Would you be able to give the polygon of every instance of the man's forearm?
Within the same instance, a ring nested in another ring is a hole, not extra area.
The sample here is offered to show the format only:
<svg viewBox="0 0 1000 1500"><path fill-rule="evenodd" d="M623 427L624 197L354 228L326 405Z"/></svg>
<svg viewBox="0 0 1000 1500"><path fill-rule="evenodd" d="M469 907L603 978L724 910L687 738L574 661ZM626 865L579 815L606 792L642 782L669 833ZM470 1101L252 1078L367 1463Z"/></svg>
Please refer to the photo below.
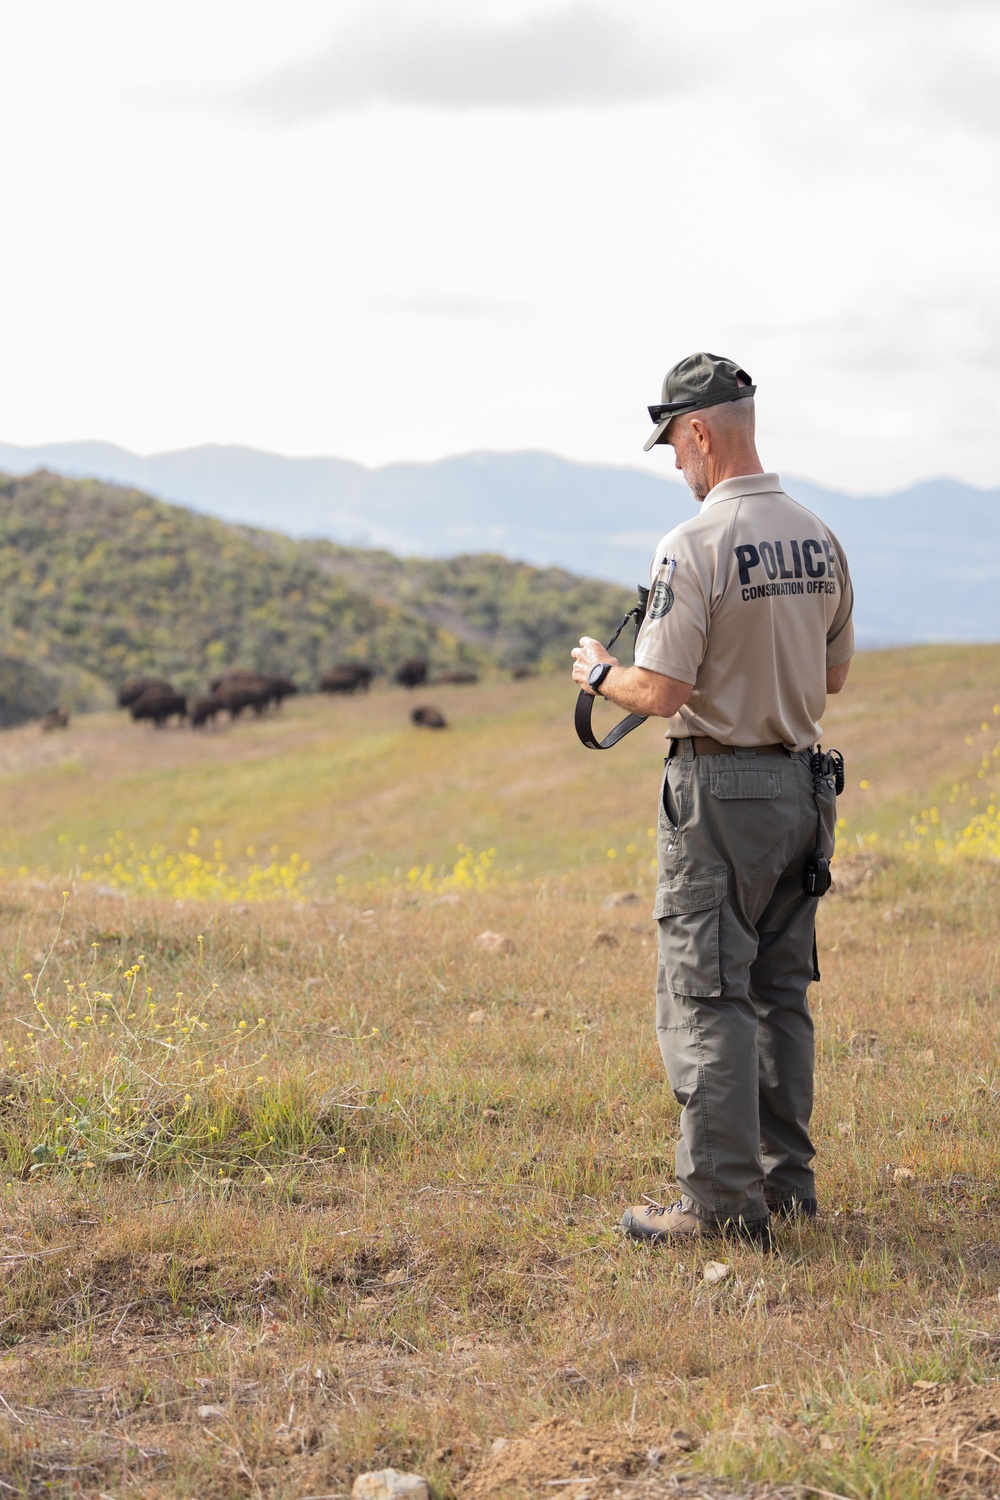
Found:
<svg viewBox="0 0 1000 1500"><path fill-rule="evenodd" d="M686 703L693 689L690 685L640 667L626 667L615 665L604 679L599 694L628 712L649 716L671 717Z"/></svg>

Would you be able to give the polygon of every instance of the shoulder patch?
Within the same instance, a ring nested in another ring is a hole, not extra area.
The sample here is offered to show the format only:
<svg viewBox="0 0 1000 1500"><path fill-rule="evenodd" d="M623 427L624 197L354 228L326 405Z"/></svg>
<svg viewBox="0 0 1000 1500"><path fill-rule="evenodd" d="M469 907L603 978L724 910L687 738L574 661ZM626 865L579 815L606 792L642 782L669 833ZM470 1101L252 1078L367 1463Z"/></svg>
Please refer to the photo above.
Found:
<svg viewBox="0 0 1000 1500"><path fill-rule="evenodd" d="M649 619L656 620L664 617L672 609L674 602L674 594L669 584L661 580L656 583L651 594L647 611Z"/></svg>

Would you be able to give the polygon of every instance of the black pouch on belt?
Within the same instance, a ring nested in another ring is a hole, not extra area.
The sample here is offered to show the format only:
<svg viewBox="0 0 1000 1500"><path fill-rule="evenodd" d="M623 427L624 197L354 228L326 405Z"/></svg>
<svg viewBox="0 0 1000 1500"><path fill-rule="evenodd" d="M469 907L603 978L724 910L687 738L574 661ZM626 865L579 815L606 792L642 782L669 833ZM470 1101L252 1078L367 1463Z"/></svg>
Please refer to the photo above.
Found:
<svg viewBox="0 0 1000 1500"><path fill-rule="evenodd" d="M816 846L813 852L807 859L803 868L802 885L805 894L818 899L827 893L832 883L830 860L822 849L822 831L819 805L817 799L817 829ZM818 745L810 758L810 768L813 779L814 800L818 798L819 790L824 782L831 785L838 796L843 792L845 783L845 766L843 754L836 750L825 752Z"/></svg>

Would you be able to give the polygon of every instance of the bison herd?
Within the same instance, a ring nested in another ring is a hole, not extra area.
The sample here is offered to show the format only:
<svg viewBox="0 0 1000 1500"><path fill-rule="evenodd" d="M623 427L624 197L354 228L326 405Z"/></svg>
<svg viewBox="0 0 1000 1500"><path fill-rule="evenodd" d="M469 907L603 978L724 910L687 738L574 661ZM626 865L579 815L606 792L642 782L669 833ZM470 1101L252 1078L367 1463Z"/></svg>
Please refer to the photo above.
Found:
<svg viewBox="0 0 1000 1500"><path fill-rule="evenodd" d="M259 716L271 705L279 707L284 698L297 692L295 684L288 678L252 672L232 672L216 678L209 684L209 694L189 697L176 691L171 682L156 678L135 678L125 683L118 693L118 705L129 709L132 719L149 721L161 728L174 716L180 723L188 719L193 728L203 727L224 710L234 720L247 708Z"/></svg>
<svg viewBox="0 0 1000 1500"><path fill-rule="evenodd" d="M227 713L231 722L248 709L258 717L271 707L278 709L285 698L299 691L294 682L285 677L246 671L231 671L211 681L208 694L189 697L176 691L171 682L155 677L135 677L124 684L117 695L118 706L128 709L134 721L148 721L159 729L173 719L197 729L214 722L220 713ZM478 680L477 673L462 669L445 670L431 679L427 660L413 656L401 662L392 676L395 683L412 691L425 684L475 684ZM367 663L339 663L320 677L319 691L332 694L367 693L375 672ZM439 729L447 727L442 712L429 704L413 709L410 721L421 727ZM512 674L518 680L531 674L531 668L515 667Z"/></svg>

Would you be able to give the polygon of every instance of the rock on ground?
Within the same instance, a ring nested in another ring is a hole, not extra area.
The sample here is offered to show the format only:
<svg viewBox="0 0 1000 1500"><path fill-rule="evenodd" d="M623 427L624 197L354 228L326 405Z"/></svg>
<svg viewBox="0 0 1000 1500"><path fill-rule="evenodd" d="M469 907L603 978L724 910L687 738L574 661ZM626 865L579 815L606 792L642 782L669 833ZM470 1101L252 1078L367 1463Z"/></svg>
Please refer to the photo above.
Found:
<svg viewBox="0 0 1000 1500"><path fill-rule="evenodd" d="M397 1471L390 1468L380 1471L374 1471L359 1475L355 1481L352 1490L352 1500L430 1500L427 1482L419 1475Z"/></svg>
<svg viewBox="0 0 1000 1500"><path fill-rule="evenodd" d="M512 953L515 948L513 941L508 935L487 930L477 936L476 943L483 951L498 953Z"/></svg>

